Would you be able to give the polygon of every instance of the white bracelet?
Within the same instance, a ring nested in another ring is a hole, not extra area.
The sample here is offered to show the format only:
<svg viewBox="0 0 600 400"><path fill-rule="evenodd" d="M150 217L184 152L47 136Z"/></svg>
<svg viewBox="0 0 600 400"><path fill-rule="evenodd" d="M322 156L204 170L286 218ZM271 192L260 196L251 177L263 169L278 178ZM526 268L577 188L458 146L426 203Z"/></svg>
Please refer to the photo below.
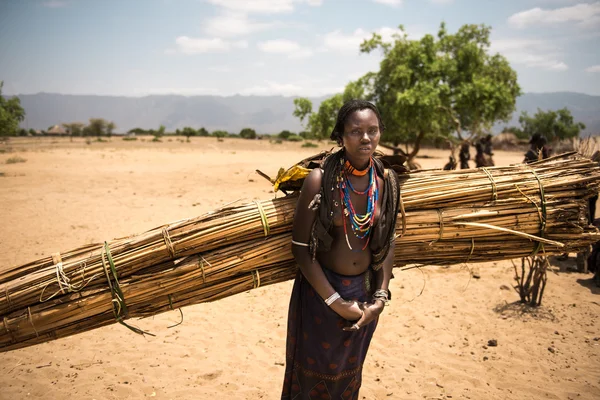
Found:
<svg viewBox="0 0 600 400"><path fill-rule="evenodd" d="M307 243L298 242L294 240L293 240L290 242L294 245L296 245L304 247L309 247L309 244Z"/></svg>
<svg viewBox="0 0 600 400"><path fill-rule="evenodd" d="M337 299L341 298L340 294L337 292L336 292L330 296L330 297L325 300L325 304L328 306L331 306Z"/></svg>

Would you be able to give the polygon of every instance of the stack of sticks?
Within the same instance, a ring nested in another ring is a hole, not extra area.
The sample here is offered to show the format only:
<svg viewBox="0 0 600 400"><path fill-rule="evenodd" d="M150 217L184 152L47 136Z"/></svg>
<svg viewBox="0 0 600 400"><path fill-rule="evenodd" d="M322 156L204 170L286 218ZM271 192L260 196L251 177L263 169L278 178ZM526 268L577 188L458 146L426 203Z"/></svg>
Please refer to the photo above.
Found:
<svg viewBox="0 0 600 400"><path fill-rule="evenodd" d="M212 301L263 286L292 279L297 271L290 249L292 220L297 196L291 196L236 206L230 205L196 218L165 225L138 235L86 246L51 256L17 267L0 269L0 352L45 342L118 322L138 333L146 333L129 324L128 319L149 316L188 305ZM415 264L440 265L518 258L536 254L553 254L579 251L600 239L600 233L588 223L586 199L597 193L600 186L600 170L594 161L572 154L532 164L462 171L421 171L401 176L400 188L403 207L396 229L395 263L398 268Z"/></svg>

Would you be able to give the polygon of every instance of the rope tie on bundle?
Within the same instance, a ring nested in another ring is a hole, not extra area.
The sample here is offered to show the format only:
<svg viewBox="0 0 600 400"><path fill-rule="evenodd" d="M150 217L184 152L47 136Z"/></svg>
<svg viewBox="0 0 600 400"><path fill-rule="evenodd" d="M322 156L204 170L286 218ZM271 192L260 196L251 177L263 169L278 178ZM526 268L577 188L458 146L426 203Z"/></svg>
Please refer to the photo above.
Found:
<svg viewBox="0 0 600 400"><path fill-rule="evenodd" d="M206 279L204 265L205 261L207 263L209 267L212 267L210 263L206 260L205 260L203 256L200 256L198 262L199 267L201 270L202 275L203 283L206 283Z"/></svg>
<svg viewBox="0 0 600 400"><path fill-rule="evenodd" d="M85 288L92 280L96 278L99 274L92 275L89 279L85 280L85 272L87 265L85 261L80 262L81 270L81 281L78 285L70 283L72 278L68 277L64 269L64 263L63 263L59 253L53 253L52 257L54 264L56 276L56 281L58 285L59 289L51 295L45 299L42 297L45 291L52 282L50 282L44 286L40 294L40 302L45 302L53 298L59 294L73 293L78 292Z"/></svg>
<svg viewBox="0 0 600 400"><path fill-rule="evenodd" d="M168 227L163 227L162 232L164 241L168 251L171 257L174 258L175 256L175 249L168 232Z"/></svg>
<svg viewBox="0 0 600 400"><path fill-rule="evenodd" d="M5 287L5 296L7 300L7 303L9 310L12 308L11 301L9 294L8 283Z"/></svg>
<svg viewBox="0 0 600 400"><path fill-rule="evenodd" d="M118 276L108 243L105 241L101 259L104 270L111 293L113 309L113 311L116 321L136 333L142 335L147 334L151 336L156 336L153 334L142 330L128 324L123 320L128 317L128 309L118 280ZM111 279L111 273L114 280L114 285Z"/></svg>
<svg viewBox="0 0 600 400"><path fill-rule="evenodd" d="M171 328L175 327L183 323L183 313L180 307L178 309L180 313L181 320L177 323L173 325L167 327L168 329ZM170 294L168 294L168 298L169 304L171 310L174 310L172 299L172 295Z"/></svg>
<svg viewBox="0 0 600 400"><path fill-rule="evenodd" d="M39 334L33 322L33 319L30 307L27 307L28 313L28 320L30 323L36 335L36 337L39 337Z"/></svg>
<svg viewBox="0 0 600 400"><path fill-rule="evenodd" d="M493 201L497 201L498 200L497 189L496 183L490 171L485 167L481 167L481 169L487 176L491 182L492 188L492 197Z"/></svg>
<svg viewBox="0 0 600 400"><path fill-rule="evenodd" d="M260 287L260 275L258 270L253 270L255 271L251 271L251 275L253 280L253 289L256 289ZM256 273L256 277L255 275Z"/></svg>
<svg viewBox="0 0 600 400"><path fill-rule="evenodd" d="M398 196L399 198L399 206L401 215L402 225L402 232L399 237L403 237L405 235L407 227L406 213L403 199L401 191Z"/></svg>
<svg viewBox="0 0 600 400"><path fill-rule="evenodd" d="M8 325L8 321L7 317L3 317L3 324L6 332L10 334L12 344L13 343L17 343L17 341L15 337L14 338L14 333L9 329Z"/></svg>
<svg viewBox="0 0 600 400"><path fill-rule="evenodd" d="M465 263L469 263L470 259L473 254L475 246L474 238L472 236L471 241L471 247L470 252L465 262Z"/></svg>
<svg viewBox="0 0 600 400"><path fill-rule="evenodd" d="M258 211L260 215L261 221L263 228L264 236L266 237L269 235L270 231L270 227L269 225L267 216L264 209L262 205L259 201L254 201L254 202L257 207Z"/></svg>
<svg viewBox="0 0 600 400"><path fill-rule="evenodd" d="M443 238L444 227L443 214L443 209L437 209L439 224L439 228L438 238L429 243L429 246L431 246Z"/></svg>
<svg viewBox="0 0 600 400"><path fill-rule="evenodd" d="M540 198L541 206L540 227L540 231L539 236L544 239L547 217L547 207L544 188L543 182L535 170L529 167L530 172L533 174L537 181L539 186ZM543 242L538 241L534 249L530 255L532 257L536 255L540 250L544 251Z"/></svg>

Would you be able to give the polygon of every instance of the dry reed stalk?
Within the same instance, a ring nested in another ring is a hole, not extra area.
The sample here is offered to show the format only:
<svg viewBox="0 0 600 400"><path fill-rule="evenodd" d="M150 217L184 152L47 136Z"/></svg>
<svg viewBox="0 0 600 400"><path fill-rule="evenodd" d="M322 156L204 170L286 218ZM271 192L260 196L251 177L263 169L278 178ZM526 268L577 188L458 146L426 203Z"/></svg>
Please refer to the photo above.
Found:
<svg viewBox="0 0 600 400"><path fill-rule="evenodd" d="M576 249L600 239L597 232L587 226L583 198L598 190L600 175L596 163L575 157L537 163L533 169L523 166L490 168L485 171L422 171L402 178L401 191L406 210L406 227L399 217L397 229L398 235L395 257L397 265L412 263L449 264L470 261L484 261L522 257L540 250L539 241L545 242L542 250L548 253ZM156 314L174 307L219 299L254 287L260 274L262 285L289 279L293 276L294 264L288 245L290 238L289 231L295 203L295 196L276 200L225 208L197 218L163 226L136 236L115 240L108 243L115 266L113 279L119 278L122 301L128 312L115 312L122 319ZM115 322L113 307L114 293L108 287L110 276L107 264L108 253L99 245L88 245L62 255L62 270L49 258L0 272L0 313L3 317L4 330L0 327L0 349L6 350L73 334ZM268 233L268 239L257 239Z"/></svg>
<svg viewBox="0 0 600 400"><path fill-rule="evenodd" d="M120 285L128 311L126 318L144 317L192 304L216 300L254 288L292 279L295 273L295 264L289 248L291 237L290 232L223 247L207 252L153 265L121 280ZM398 237L395 249L395 259L397 266L415 263L430 264L451 264L476 261L487 261L522 257L532 254L536 247L536 243L511 234L467 225L447 236L448 230L443 231L440 239L439 213L434 210L408 212L408 223L404 236ZM4 330L0 334L0 351L6 351L82 332L116 322L112 302L113 296L104 281L75 293L67 294L45 302L21 307L3 317ZM539 227L539 215L535 207L523 208L521 199L515 199L511 202L506 200L496 208L492 205L444 209L441 215L447 230L465 221L475 222L513 231L523 226L522 220L537 222L530 227L533 235ZM546 244L542 250L546 254L558 253L600 240L600 233L581 223L585 217L581 200L572 202L562 200L548 204L548 208L564 210L547 214L547 238L561 240L565 246ZM425 233L421 232L425 223L434 226ZM400 221L397 226L398 234L403 230ZM512 210L519 218L510 218Z"/></svg>

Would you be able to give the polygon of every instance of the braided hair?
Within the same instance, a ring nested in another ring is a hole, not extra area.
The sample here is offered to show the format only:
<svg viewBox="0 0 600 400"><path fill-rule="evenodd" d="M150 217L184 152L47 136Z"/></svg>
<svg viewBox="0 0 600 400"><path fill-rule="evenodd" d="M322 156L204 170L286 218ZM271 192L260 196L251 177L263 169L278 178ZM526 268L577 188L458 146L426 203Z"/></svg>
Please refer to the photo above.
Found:
<svg viewBox="0 0 600 400"><path fill-rule="evenodd" d="M365 109L369 109L373 111L378 119L379 129L382 134L385 130L385 126L382 120L380 113L375 105L365 100L353 99L345 102L338 112L336 123L330 136L330 139L340 144L341 144L341 140L344 133L344 126L349 115L356 111L360 111Z"/></svg>

